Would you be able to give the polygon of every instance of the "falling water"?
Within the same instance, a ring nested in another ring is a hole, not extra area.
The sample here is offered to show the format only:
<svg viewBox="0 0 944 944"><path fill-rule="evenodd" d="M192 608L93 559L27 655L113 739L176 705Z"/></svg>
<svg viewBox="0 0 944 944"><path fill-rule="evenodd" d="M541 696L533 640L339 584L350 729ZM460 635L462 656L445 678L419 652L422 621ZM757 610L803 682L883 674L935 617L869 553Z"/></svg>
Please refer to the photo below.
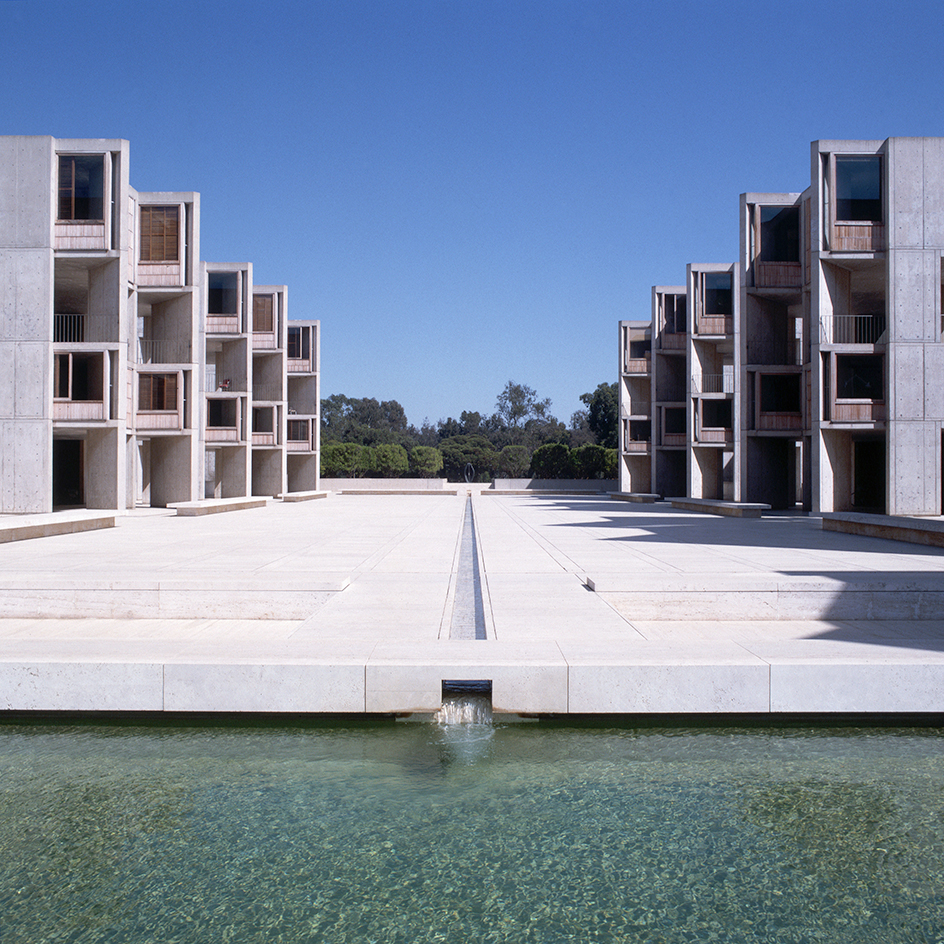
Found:
<svg viewBox="0 0 944 944"><path fill-rule="evenodd" d="M492 721L491 697L487 695L465 693L445 696L442 705L434 719L437 724L445 726L465 724L484 725L491 725Z"/></svg>

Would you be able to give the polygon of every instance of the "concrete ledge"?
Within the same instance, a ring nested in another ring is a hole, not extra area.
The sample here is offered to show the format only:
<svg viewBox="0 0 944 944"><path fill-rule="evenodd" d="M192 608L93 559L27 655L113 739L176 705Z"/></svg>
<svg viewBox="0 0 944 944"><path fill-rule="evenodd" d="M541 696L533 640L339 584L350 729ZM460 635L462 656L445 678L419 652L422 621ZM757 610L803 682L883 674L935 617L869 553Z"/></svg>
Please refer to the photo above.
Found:
<svg viewBox="0 0 944 944"><path fill-rule="evenodd" d="M928 519L854 513L823 513L822 518L823 530L880 538L937 547L944 547L944 520L937 518Z"/></svg>
<svg viewBox="0 0 944 944"><path fill-rule="evenodd" d="M290 503L307 501L326 498L330 492L324 491L304 491L300 492L292 492L286 493L281 496L281 501Z"/></svg>
<svg viewBox="0 0 944 944"><path fill-rule="evenodd" d="M321 477L320 482L321 489L336 492L362 490L393 493L408 493L428 491L441 492L449 485L448 480L444 478L339 478Z"/></svg>
<svg viewBox="0 0 944 944"><path fill-rule="evenodd" d="M673 507L678 509L725 516L748 518L760 518L763 512L771 510L771 505L760 503L741 503L717 500L686 498L671 498L670 501Z"/></svg>
<svg viewBox="0 0 944 944"><path fill-rule="evenodd" d="M204 516L219 513L265 507L270 499L263 497L242 497L226 499L216 499L193 502L170 503L167 507L176 510L177 516Z"/></svg>
<svg viewBox="0 0 944 944"><path fill-rule="evenodd" d="M642 503L652 503L661 500L661 496L654 493L632 493L616 492L610 494L609 497L615 500Z"/></svg>
<svg viewBox="0 0 944 944"><path fill-rule="evenodd" d="M8 518L0 518L0 543L6 543L37 538L77 533L116 527L116 513L74 514L63 512L48 515Z"/></svg>

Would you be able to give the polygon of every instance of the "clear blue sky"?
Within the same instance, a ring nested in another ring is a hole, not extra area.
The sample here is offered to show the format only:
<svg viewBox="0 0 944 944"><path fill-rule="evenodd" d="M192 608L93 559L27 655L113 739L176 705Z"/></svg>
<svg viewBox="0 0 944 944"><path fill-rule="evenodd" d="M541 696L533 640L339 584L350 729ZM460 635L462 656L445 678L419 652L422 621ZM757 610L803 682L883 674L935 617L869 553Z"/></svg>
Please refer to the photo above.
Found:
<svg viewBox="0 0 944 944"><path fill-rule="evenodd" d="M0 133L130 139L132 185L141 190L198 190L202 195L202 255L209 261L253 261L256 283L288 283L292 316L322 319L323 392L399 400L415 424L473 410L489 414L506 380L530 384L566 423L585 392L616 378L618 320L649 317L650 285L680 283L686 262L727 262L737 258L739 192L803 190L809 181L809 141L818 138L883 138L894 135L944 135L944 7L928 1L662 3L598 0L308 0L302 2L94 1L0 0Z"/></svg>

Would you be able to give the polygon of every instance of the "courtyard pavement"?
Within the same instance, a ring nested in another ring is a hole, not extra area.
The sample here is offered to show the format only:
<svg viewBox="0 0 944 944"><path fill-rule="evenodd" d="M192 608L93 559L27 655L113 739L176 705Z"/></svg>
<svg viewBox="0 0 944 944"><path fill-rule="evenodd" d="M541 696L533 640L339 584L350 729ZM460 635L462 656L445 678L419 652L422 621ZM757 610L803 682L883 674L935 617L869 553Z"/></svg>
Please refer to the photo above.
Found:
<svg viewBox="0 0 944 944"><path fill-rule="evenodd" d="M331 495L328 499L194 518L154 510L119 516L116 528L0 544L0 710L397 712L438 709L444 679L491 679L495 709L523 713L843 713L944 711L944 550L823 531L818 519L793 514L745 520L690 513L662 504L634 505L599 497L474 495ZM463 524L469 504L474 515L486 640L450 639Z"/></svg>

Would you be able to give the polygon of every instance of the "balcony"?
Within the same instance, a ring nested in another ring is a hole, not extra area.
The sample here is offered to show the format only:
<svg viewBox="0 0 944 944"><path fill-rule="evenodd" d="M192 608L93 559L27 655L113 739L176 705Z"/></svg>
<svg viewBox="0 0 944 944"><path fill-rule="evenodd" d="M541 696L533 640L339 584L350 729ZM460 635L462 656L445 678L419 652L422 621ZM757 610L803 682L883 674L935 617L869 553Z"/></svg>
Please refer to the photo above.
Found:
<svg viewBox="0 0 944 944"><path fill-rule="evenodd" d="M118 315L72 314L54 314L54 342L74 344L87 343L116 343L118 335Z"/></svg>
<svg viewBox="0 0 944 944"><path fill-rule="evenodd" d="M79 401L73 400L54 400L52 415L53 421L102 421L106 419L106 404L100 400Z"/></svg>
<svg viewBox="0 0 944 944"><path fill-rule="evenodd" d="M281 402L284 398L283 389L281 383L261 382L257 382L253 382L252 396L253 400L262 402L266 401L275 402Z"/></svg>
<svg viewBox="0 0 944 944"><path fill-rule="evenodd" d="M627 454L648 454L650 450L650 441L646 440L635 440L624 443L623 453Z"/></svg>
<svg viewBox="0 0 944 944"><path fill-rule="evenodd" d="M54 421L88 422L93 421L101 422L109 418L106 378L108 374L107 362L108 356L107 352L56 352L54 360L54 397L51 415Z"/></svg>
<svg viewBox="0 0 944 944"><path fill-rule="evenodd" d="M887 323L885 313L875 314L841 315L826 316L821 319L821 344L865 344L872 345L885 343Z"/></svg>
<svg viewBox="0 0 944 944"><path fill-rule="evenodd" d="M691 376L691 391L695 394L733 394L734 380L733 373L722 374L697 374Z"/></svg>
<svg viewBox="0 0 944 944"><path fill-rule="evenodd" d="M885 224L878 222L858 222L837 222L833 224L830 245L831 252L877 252L885 250Z"/></svg>
<svg viewBox="0 0 944 944"><path fill-rule="evenodd" d="M254 331L252 335L252 346L254 350L273 350L278 349L278 338L274 331L262 332Z"/></svg>
<svg viewBox="0 0 944 944"><path fill-rule="evenodd" d="M701 335L728 335L733 333L733 317L729 315L719 314L705 314L699 316L697 323L697 333Z"/></svg>
<svg viewBox="0 0 944 944"><path fill-rule="evenodd" d="M871 422L878 422L886 420L886 405L884 400L837 400L831 404L830 415L830 421L840 423Z"/></svg>
<svg viewBox="0 0 944 944"><path fill-rule="evenodd" d="M252 446L268 446L273 447L277 445L276 440L276 434L273 432L252 432Z"/></svg>
<svg viewBox="0 0 944 944"><path fill-rule="evenodd" d="M686 346L686 334L674 332L663 332L660 336L660 348L663 350L677 350L684 351Z"/></svg>
<svg viewBox="0 0 944 944"><path fill-rule="evenodd" d="M802 283L802 265L798 262L779 262L757 261L754 266L754 283L756 288L799 288Z"/></svg>
<svg viewBox="0 0 944 944"><path fill-rule="evenodd" d="M763 431L803 431L803 418L800 412L759 412L756 421L756 429Z"/></svg>
<svg viewBox="0 0 944 944"><path fill-rule="evenodd" d="M733 430L730 428L716 428L702 428L698 434L697 439L698 443L717 444L733 443Z"/></svg>
<svg viewBox="0 0 944 944"><path fill-rule="evenodd" d="M668 447L684 447L687 441L687 437L685 433L664 433L662 439L662 445Z"/></svg>
<svg viewBox="0 0 944 944"><path fill-rule="evenodd" d="M651 362L649 356L639 358L627 357L624 360L623 373L637 375L649 375L651 368Z"/></svg>
<svg viewBox="0 0 944 944"><path fill-rule="evenodd" d="M155 364L191 363L191 347L188 342L180 340L150 340L139 338L137 342L138 346L138 363L144 365Z"/></svg>
<svg viewBox="0 0 944 944"><path fill-rule="evenodd" d="M234 313L232 314L208 314L206 317L206 333L209 335L234 335L240 333L240 318L238 314Z"/></svg>

